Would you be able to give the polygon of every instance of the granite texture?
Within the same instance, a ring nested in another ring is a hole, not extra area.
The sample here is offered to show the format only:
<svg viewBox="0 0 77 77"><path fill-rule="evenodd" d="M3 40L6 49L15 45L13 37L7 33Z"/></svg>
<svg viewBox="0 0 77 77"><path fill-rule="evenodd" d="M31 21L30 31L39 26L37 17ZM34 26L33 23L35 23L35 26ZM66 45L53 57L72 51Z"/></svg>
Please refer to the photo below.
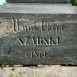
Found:
<svg viewBox="0 0 77 77"><path fill-rule="evenodd" d="M77 65L77 7L69 4L31 4L21 3L16 4L8 3L9 4L4 4L4 5L0 7L0 64L11 64L32 65L44 64L51 65L49 64L58 65L64 64L68 65L70 64L73 65Z"/></svg>

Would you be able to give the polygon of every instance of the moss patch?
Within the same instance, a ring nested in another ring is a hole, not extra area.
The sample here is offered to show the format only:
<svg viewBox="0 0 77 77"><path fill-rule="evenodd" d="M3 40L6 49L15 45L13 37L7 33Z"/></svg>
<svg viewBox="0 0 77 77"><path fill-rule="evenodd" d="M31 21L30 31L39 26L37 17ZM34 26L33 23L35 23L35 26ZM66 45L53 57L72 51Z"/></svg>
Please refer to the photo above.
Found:
<svg viewBox="0 0 77 77"><path fill-rule="evenodd" d="M10 69L12 70L11 73L10 77L17 77L15 70L15 68Z"/></svg>

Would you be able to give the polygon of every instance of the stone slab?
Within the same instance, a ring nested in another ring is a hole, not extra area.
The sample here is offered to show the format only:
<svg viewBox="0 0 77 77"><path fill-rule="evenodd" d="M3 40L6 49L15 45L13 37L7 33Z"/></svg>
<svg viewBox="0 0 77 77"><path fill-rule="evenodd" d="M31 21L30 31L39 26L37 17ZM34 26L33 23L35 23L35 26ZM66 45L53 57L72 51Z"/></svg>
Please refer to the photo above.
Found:
<svg viewBox="0 0 77 77"><path fill-rule="evenodd" d="M54 4L43 4L39 3L41 4L37 4L23 3L6 3L8 4L5 3L2 7L1 5L0 12L1 13L21 13L26 14L24 13L29 14L77 14L77 7L75 6L70 5L72 4L67 4L61 3L63 4L56 4L58 3Z"/></svg>
<svg viewBox="0 0 77 77"><path fill-rule="evenodd" d="M50 65L51 64L55 65L64 64L68 64L77 65L77 30L77 13L75 9L77 9L76 7L72 7L71 13L70 11L69 13L70 9L67 12L66 10L63 14L62 11L64 10L56 11L56 8L54 8L55 12L54 14L51 8L51 12L40 13L42 12L42 10L40 11L39 12L40 8L36 9L38 10L38 12L32 13L32 11L27 9L28 7L32 8L29 6L25 8L25 12L23 14L20 6L17 7L17 5L13 6L12 4L6 4L8 5L3 5L7 7L2 7L0 13L0 64L12 64L31 65L46 64ZM19 8L17 13L15 13L16 8ZM51 5L44 9L48 9L48 7L52 8ZM65 8L59 6L58 9ZM34 10L35 11L36 11L35 7L34 8L32 7ZM32 6L36 6L37 5L32 5ZM55 7L58 7L56 6L52 5ZM69 5L68 8L70 8ZM25 4L23 7L24 8ZM43 8L45 5L42 7ZM66 7L65 4L64 6Z"/></svg>
<svg viewBox="0 0 77 77"><path fill-rule="evenodd" d="M43 67L5 67L1 69L0 70L0 77L77 77L77 67L69 67L55 66L45 66Z"/></svg>
<svg viewBox="0 0 77 77"><path fill-rule="evenodd" d="M67 3L71 1L69 0L6 0L6 2L11 3Z"/></svg>

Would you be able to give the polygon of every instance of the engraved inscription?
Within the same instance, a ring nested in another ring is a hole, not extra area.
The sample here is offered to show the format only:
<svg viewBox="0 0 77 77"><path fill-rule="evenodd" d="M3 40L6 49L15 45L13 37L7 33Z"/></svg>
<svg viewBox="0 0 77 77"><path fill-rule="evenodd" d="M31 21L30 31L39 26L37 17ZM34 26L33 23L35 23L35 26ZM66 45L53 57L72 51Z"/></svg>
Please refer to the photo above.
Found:
<svg viewBox="0 0 77 77"><path fill-rule="evenodd" d="M20 37L19 36L18 41L21 45L59 45L59 43L60 37L56 37L55 39L51 37L35 37L29 38L31 37L26 37L24 38Z"/></svg>
<svg viewBox="0 0 77 77"><path fill-rule="evenodd" d="M24 35L23 37L19 36L18 39L18 43L21 45L59 45L60 41L60 37L55 35L54 36L56 37L53 37L50 33L51 32L58 32L58 31L62 32L63 30L63 26L59 25L55 23L42 21L38 22L34 22L34 20L31 25L28 21L29 25L25 24L28 22L25 23L24 21L25 25L24 26L22 25L23 21L21 24L21 20L17 19L13 19L14 27L14 31L17 32L22 32L20 31L27 32L35 32L33 34L34 36L30 36L32 37L28 36L25 37ZM41 36L38 36L38 34L35 38L36 31L37 32L39 33L39 32L43 33L43 36L41 33ZM50 36L49 34L49 36L44 36L44 31L45 32L49 32Z"/></svg>
<svg viewBox="0 0 77 77"><path fill-rule="evenodd" d="M14 31L19 31L19 19L13 19L14 25Z"/></svg>
<svg viewBox="0 0 77 77"><path fill-rule="evenodd" d="M19 19L13 19L14 25L14 30L15 32L24 31L43 31L41 32L47 31L51 32L52 31L62 31L63 29L63 27L55 24L56 23L49 22L45 22L43 21L39 22L29 25L24 25L26 26L20 25ZM39 25L38 26L38 24L39 24Z"/></svg>
<svg viewBox="0 0 77 77"><path fill-rule="evenodd" d="M37 51L33 51L29 53L24 54L26 55L24 56L27 58L49 58L53 55L48 53L49 52L43 51L39 51L39 54Z"/></svg>

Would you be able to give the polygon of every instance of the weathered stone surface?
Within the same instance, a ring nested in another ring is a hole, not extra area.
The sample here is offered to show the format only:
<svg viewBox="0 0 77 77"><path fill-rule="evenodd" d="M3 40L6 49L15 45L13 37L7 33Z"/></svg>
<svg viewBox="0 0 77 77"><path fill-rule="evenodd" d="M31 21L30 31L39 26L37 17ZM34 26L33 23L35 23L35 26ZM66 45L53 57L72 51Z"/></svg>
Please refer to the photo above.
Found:
<svg viewBox="0 0 77 77"><path fill-rule="evenodd" d="M9 3L65 3L70 2L70 0L5 0Z"/></svg>
<svg viewBox="0 0 77 77"><path fill-rule="evenodd" d="M42 67L5 67L2 69L0 69L0 77L77 77L77 67L64 67L60 66L62 67L58 66L44 66Z"/></svg>
<svg viewBox="0 0 77 77"><path fill-rule="evenodd" d="M8 4L10 6L5 5L6 7L1 9L0 14L0 64L15 64L30 65L47 64L68 64L77 65L77 16L76 11L77 7L71 7L72 10L71 11L69 5L67 9L65 8L66 12L65 10L64 14L62 8L64 8L64 7L60 7L60 4L57 8L57 10L61 8L61 10L59 11L54 11L54 12L50 10L50 12L45 12L41 10L45 5L40 8L39 9L31 7L35 10L32 11L30 9L32 8L29 6L24 4L22 8L22 6L21 4L22 10L19 6L15 5L15 6ZM55 7L53 6L55 5L47 5L49 6L43 10L47 9L49 7L51 8ZM24 8L26 9L25 10L23 14L24 6L28 6ZM35 7L37 5L30 5ZM16 10L17 8L17 12L16 14ZM53 9L56 10L56 8ZM64 5L65 6L66 8L66 5ZM38 10L37 12L36 9ZM36 13L31 13L34 12ZM39 6L38 4L37 6ZM19 8L21 9L18 9ZM19 11L20 10L22 11ZM42 11L39 11L40 10Z"/></svg>
<svg viewBox="0 0 77 77"><path fill-rule="evenodd" d="M8 3L6 5L5 3L2 7L1 5L0 12L1 13L16 13L20 14L18 13L29 14L44 14L42 15L47 14L69 14L67 15L72 14L77 14L77 7L75 6L70 5L72 4L56 4L58 3L54 4L33 4L29 3L31 4L23 3L10 3L12 4ZM14 17L15 17L15 16L14 15Z"/></svg>

